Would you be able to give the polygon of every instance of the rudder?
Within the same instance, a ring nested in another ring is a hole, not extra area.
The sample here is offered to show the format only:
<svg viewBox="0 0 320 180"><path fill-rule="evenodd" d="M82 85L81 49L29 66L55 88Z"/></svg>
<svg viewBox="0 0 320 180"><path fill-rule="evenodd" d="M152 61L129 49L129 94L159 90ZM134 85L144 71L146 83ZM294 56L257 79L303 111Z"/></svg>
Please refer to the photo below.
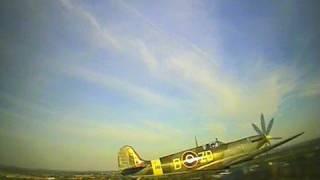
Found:
<svg viewBox="0 0 320 180"><path fill-rule="evenodd" d="M145 165L144 161L134 149L130 146L126 146L128 145L121 147L118 155L118 167L120 171L122 171L126 169L141 167L144 167Z"/></svg>

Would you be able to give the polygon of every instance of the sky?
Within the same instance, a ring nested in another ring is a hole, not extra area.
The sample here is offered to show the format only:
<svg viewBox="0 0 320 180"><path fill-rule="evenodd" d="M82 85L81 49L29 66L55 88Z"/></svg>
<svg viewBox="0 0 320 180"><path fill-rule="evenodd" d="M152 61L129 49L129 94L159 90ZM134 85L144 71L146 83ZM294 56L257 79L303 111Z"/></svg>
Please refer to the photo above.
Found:
<svg viewBox="0 0 320 180"><path fill-rule="evenodd" d="M184 149L194 147L194 135L201 145L217 138L226 142L256 134L250 123L260 124L260 114L264 113L266 120L276 118L270 135L288 137L300 132L306 133L294 141L296 143L319 137L320 97L320 25L317 20L320 14L318 1L285 1L232 1L227 0L208 1L182 0L144 1L132 0L82 1L62 0L56 1L7 0L1 1L0 16L0 164L32 168L74 170L117 170L117 154L120 147L127 144L132 145L144 159L152 159Z"/></svg>

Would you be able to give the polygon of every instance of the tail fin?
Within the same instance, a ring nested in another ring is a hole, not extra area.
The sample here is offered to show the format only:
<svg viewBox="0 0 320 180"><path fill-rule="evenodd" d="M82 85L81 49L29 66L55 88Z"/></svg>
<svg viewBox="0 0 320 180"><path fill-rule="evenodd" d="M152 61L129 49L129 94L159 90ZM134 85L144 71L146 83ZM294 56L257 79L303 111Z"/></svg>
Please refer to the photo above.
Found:
<svg viewBox="0 0 320 180"><path fill-rule="evenodd" d="M126 169L132 168L143 167L145 166L145 162L131 146L123 146L120 150L118 154L118 167L120 171L122 171Z"/></svg>

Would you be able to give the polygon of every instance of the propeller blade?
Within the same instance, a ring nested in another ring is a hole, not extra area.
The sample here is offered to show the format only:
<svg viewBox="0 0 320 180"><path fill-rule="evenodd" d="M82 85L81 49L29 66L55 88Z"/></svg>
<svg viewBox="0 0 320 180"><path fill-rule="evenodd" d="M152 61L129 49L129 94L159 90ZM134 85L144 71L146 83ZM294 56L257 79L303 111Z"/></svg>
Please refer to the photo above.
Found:
<svg viewBox="0 0 320 180"><path fill-rule="evenodd" d="M266 134L266 130L264 117L262 113L261 116L261 126L263 134Z"/></svg>
<svg viewBox="0 0 320 180"><path fill-rule="evenodd" d="M252 125L254 129L258 134L258 135L262 135L263 136L264 135L260 129L253 123L252 124Z"/></svg>
<svg viewBox="0 0 320 180"><path fill-rule="evenodd" d="M274 119L272 118L269 123L267 128L266 132L267 136L270 132L272 128Z"/></svg>

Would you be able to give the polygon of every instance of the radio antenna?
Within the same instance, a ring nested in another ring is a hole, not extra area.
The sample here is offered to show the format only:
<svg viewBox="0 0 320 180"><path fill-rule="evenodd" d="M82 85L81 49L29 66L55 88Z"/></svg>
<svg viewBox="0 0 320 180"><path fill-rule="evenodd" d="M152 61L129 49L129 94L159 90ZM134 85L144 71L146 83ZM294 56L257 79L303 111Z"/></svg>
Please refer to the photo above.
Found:
<svg viewBox="0 0 320 180"><path fill-rule="evenodd" d="M195 143L196 147L198 147L198 143L196 135L195 137Z"/></svg>

